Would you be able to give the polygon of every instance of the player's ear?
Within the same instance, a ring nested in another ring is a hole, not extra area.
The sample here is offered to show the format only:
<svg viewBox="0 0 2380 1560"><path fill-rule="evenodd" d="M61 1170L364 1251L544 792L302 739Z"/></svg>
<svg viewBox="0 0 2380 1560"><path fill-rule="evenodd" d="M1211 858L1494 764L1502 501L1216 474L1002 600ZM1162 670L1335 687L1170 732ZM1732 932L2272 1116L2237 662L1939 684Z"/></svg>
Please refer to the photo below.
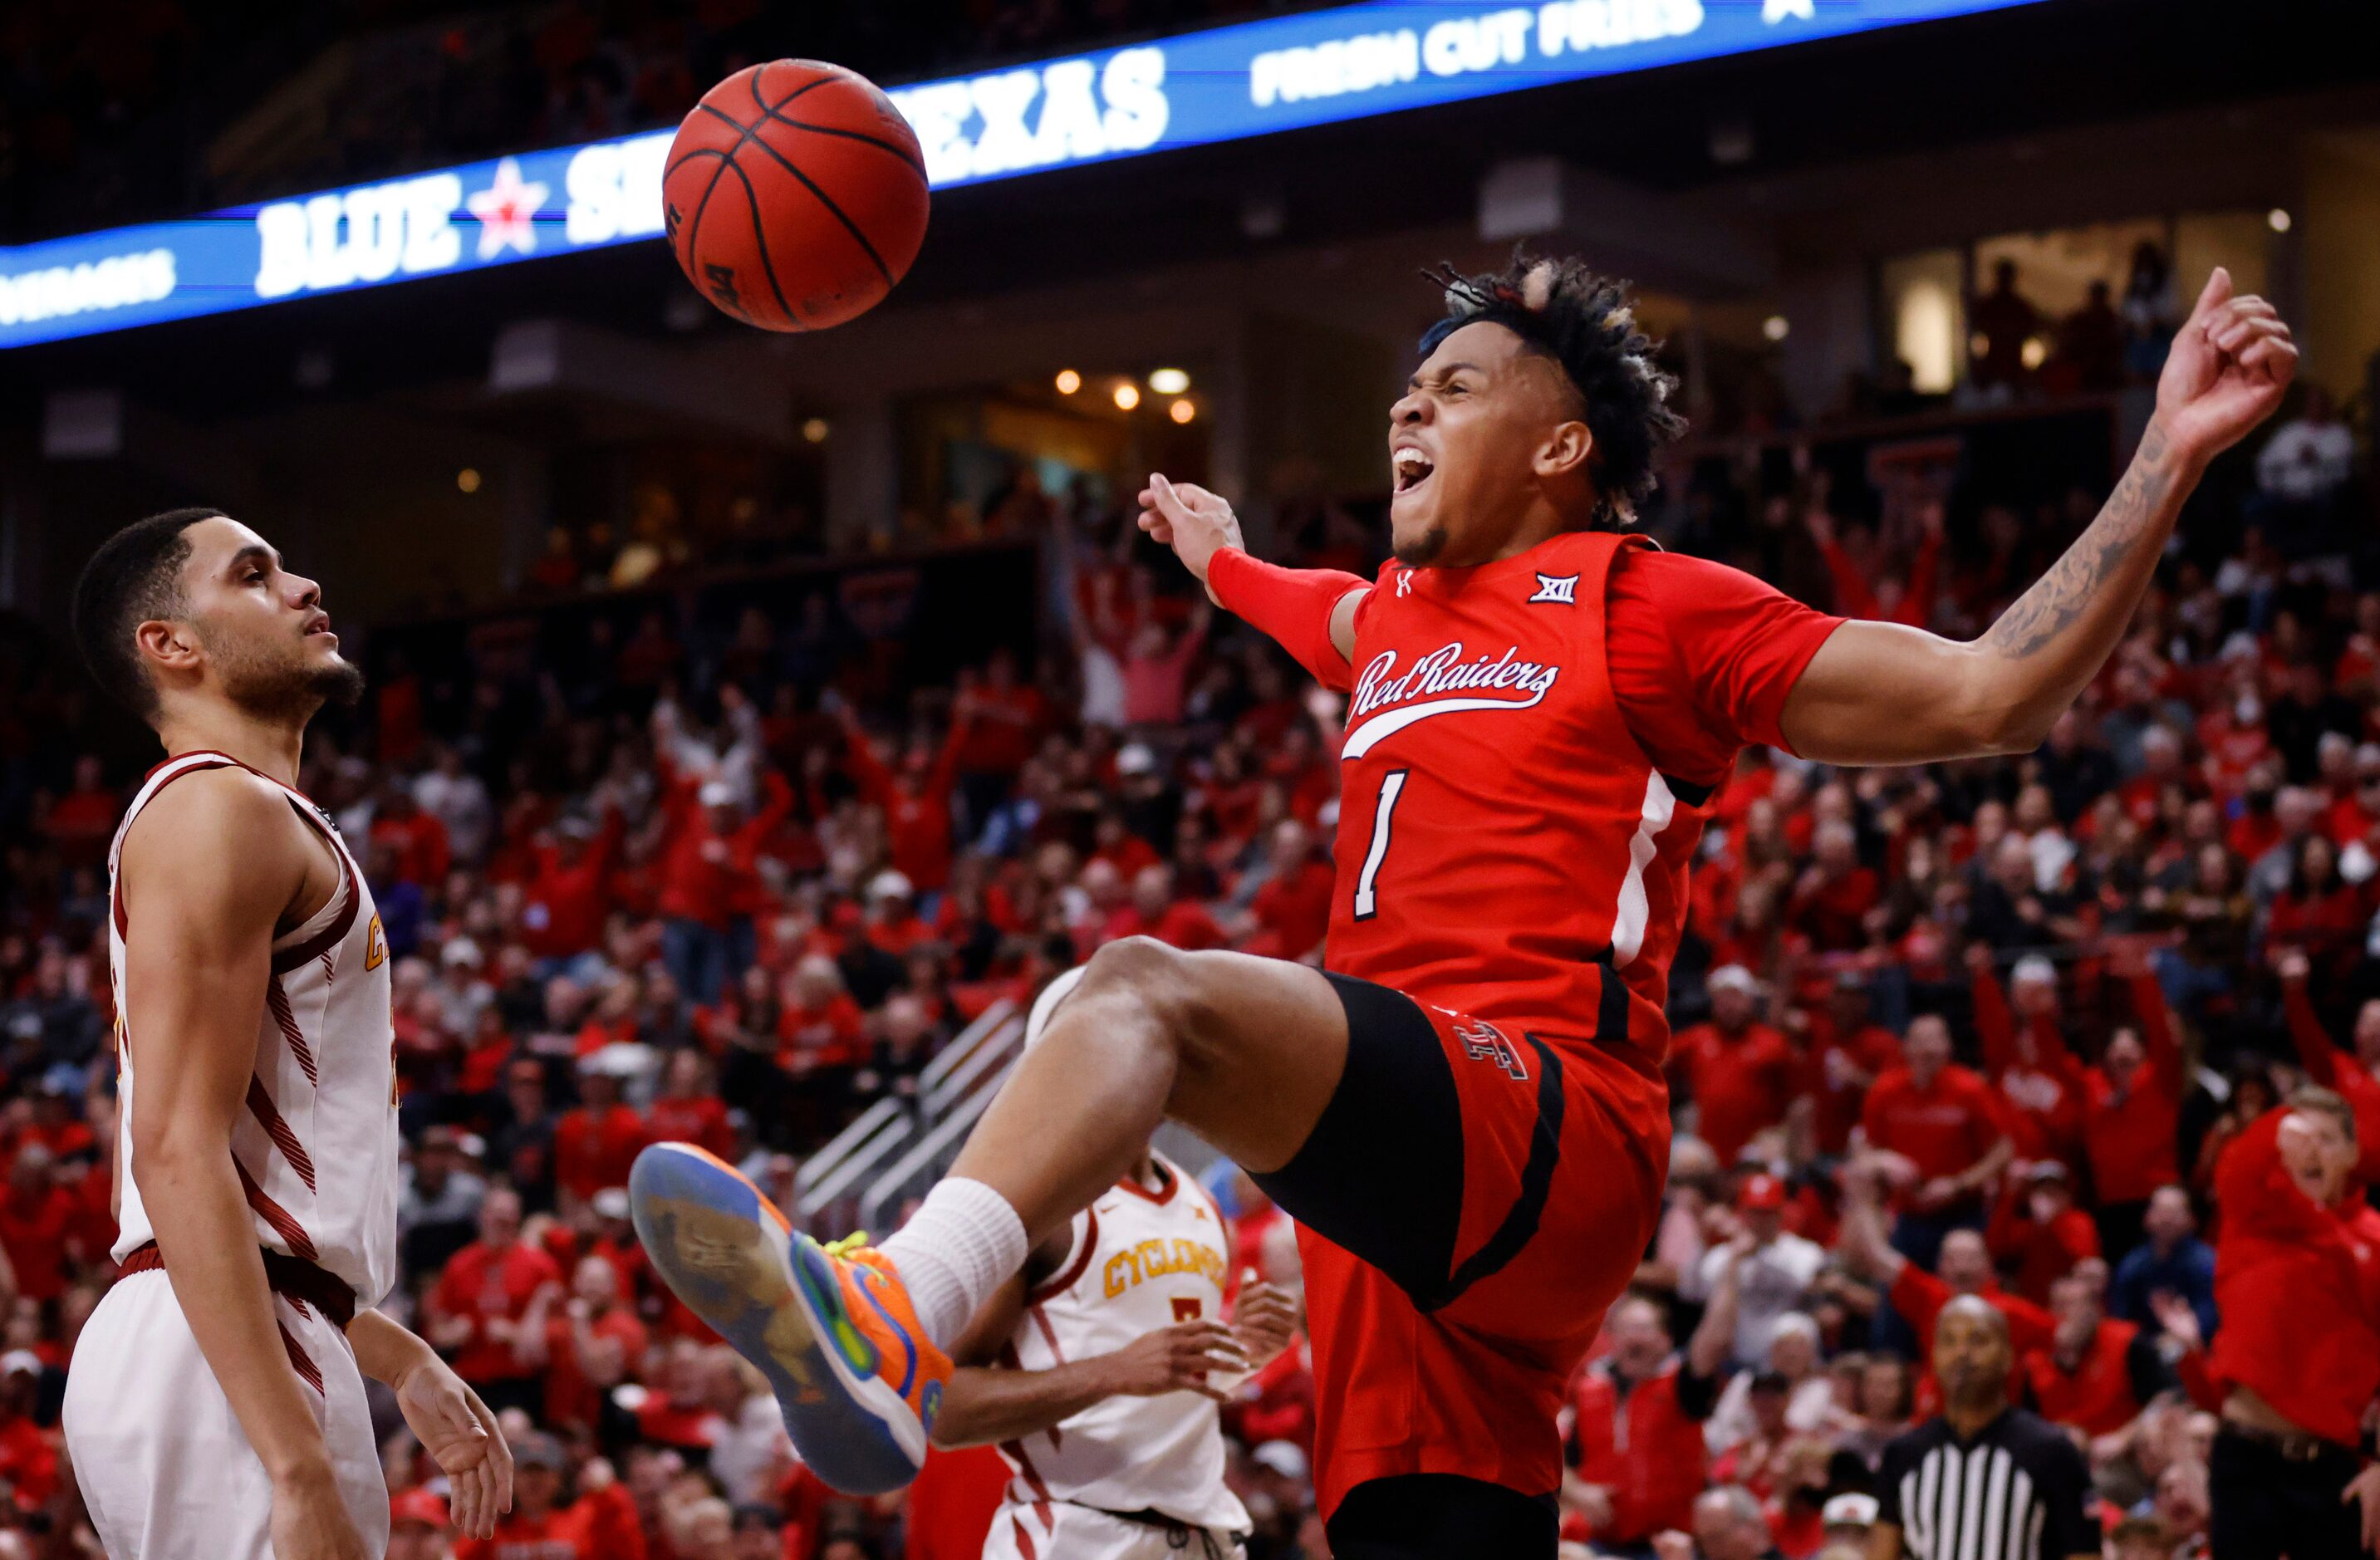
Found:
<svg viewBox="0 0 2380 1560"><path fill-rule="evenodd" d="M1548 478L1578 478L1586 476L1594 441L1591 430L1583 420L1571 419L1559 423L1551 429L1536 454L1534 465L1538 477Z"/></svg>
<svg viewBox="0 0 2380 1560"><path fill-rule="evenodd" d="M201 655L198 638L188 623L174 620L155 619L143 622L134 629L136 651L143 661L156 668L195 671Z"/></svg>

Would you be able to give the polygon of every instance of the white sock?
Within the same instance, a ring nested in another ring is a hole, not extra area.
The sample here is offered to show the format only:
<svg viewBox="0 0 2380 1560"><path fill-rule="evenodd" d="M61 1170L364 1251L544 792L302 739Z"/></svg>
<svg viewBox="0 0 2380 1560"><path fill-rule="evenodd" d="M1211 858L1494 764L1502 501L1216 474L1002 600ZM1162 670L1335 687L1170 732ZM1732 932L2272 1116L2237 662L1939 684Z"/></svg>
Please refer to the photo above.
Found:
<svg viewBox="0 0 2380 1560"><path fill-rule="evenodd" d="M990 1185L971 1179L948 1178L934 1185L917 1214L879 1249L892 1261L926 1333L938 1348L946 1348L995 1290L1023 1266L1028 1252L1026 1232L1014 1206Z"/></svg>

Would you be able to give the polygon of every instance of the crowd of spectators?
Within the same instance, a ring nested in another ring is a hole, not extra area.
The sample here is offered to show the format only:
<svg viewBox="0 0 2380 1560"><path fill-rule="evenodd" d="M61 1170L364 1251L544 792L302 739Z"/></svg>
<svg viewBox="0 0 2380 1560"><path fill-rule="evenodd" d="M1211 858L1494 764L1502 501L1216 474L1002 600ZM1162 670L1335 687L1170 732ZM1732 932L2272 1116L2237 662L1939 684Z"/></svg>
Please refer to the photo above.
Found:
<svg viewBox="0 0 2380 1560"><path fill-rule="evenodd" d="M2277 1324L2217 1308L2217 1264L2265 1227L2226 1195L2301 1082L2332 1090L2380 1167L2380 580L2338 545L2337 519L2370 511L2351 482L2297 485L2326 454L2327 409L2311 402L2265 448L2278 471L2249 505L2318 504L2289 550L2232 511L2211 563L2179 550L2119 655L2037 755L1924 768L1843 774L1754 751L1715 802L1673 989L1676 1142L1660 1233L1572 1397L1567 1536L1601 1553L1841 1560L1874 1519L1884 1446L1937 1401L1925 1344L1952 1297L1980 1294L2007 1317L2022 1396L2087 1453L2111 1556L2163 1560L2204 1552L2215 1396L2228 1348ZM1210 617L1163 557L1061 532L1048 543L1057 611L1037 669L1001 650L944 685L862 707L859 647L821 667L795 613L713 637L659 623L563 673L514 662L441 681L388 663L361 710L318 723L302 779L367 863L392 956L406 1146L402 1286L389 1300L502 1411L521 1466L520 1507L493 1545L455 1545L462 1558L741 1560L965 1554L1005 1472L989 1451L940 1457L905 1501L843 1501L795 1465L762 1385L653 1281L625 1216L625 1168L647 1141L687 1139L736 1161L787 1203L800 1162L869 1101L914 1094L920 1070L972 1019L1123 935L1317 960L1330 908L1337 708L1268 645ZM0 1554L84 1554L55 1415L75 1334L109 1279L112 1116L103 854L138 768L75 755L85 695L35 635L0 635ZM1819 592L1842 610L1968 629L2022 586L2066 511L2007 518L2001 567L1945 544L1923 504L1901 533L1836 522L1803 487ZM1310 1507L1311 1383L1294 1348L1224 1411L1260 1559L1322 1554ZM442 1510L420 1453L393 1417L385 1458L407 1555L443 1555ZM1295 1281L1281 1217L1223 1167L1247 1265ZM1344 526L1288 532L1345 545Z"/></svg>

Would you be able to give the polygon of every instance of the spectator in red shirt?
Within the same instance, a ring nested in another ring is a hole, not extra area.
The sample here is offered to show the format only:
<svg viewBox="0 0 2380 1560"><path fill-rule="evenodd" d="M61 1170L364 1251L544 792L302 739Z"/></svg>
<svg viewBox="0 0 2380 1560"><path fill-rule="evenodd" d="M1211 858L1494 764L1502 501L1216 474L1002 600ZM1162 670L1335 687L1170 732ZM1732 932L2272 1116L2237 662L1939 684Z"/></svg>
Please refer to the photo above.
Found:
<svg viewBox="0 0 2380 1560"><path fill-rule="evenodd" d="M2057 1160L2037 1160L2027 1167L2021 1184L2000 1199L1985 1238L1992 1253L2004 1269L2011 1270L2015 1290L2039 1305L2049 1303L2054 1284L2082 1263L2101 1255L2099 1228L2089 1212L2076 1205L2067 1167Z"/></svg>
<svg viewBox="0 0 2380 1560"><path fill-rule="evenodd" d="M579 1070L581 1105L562 1114L554 1129L553 1149L556 1187L567 1197L584 1203L604 1188L626 1186L630 1165L652 1138L642 1117L620 1100L620 1069L631 1063L626 1052L607 1047L582 1060Z"/></svg>
<svg viewBox="0 0 2380 1560"><path fill-rule="evenodd" d="M44 1506L58 1491L60 1445L58 1432L37 1421L37 1402L43 1373L42 1361L29 1352L18 1350L0 1358L0 1489L14 1496L17 1507L28 1511Z"/></svg>
<svg viewBox="0 0 2380 1560"><path fill-rule="evenodd" d="M435 816L420 809L411 787L394 776L382 789L376 803L368 837L372 843L388 847L395 878L428 889L442 887L452 855L445 825Z"/></svg>
<svg viewBox="0 0 2380 1560"><path fill-rule="evenodd" d="M2055 1321L2046 1308L2000 1289L1984 1236L1971 1228L1952 1228L1942 1237L1938 1250L1938 1272L1929 1271L1891 1246L1884 1235L1880 1167L1866 1160L1846 1169L1841 1252L1849 1265L1885 1284L1891 1311L1877 1314L1879 1342L1904 1344L1903 1352L1916 1354L1915 1341L1931 1337L1943 1307L1959 1295L1981 1297L2008 1320L2012 1343L2020 1358L2026 1349L2049 1343ZM1930 1377L1921 1386L1920 1398L1932 1395ZM1884 1325L1888 1315L1902 1331Z"/></svg>
<svg viewBox="0 0 2380 1560"><path fill-rule="evenodd" d="M603 1398L641 1363L649 1338L645 1325L623 1300L619 1269L607 1256L591 1253L580 1258L572 1274L568 1299L555 1287L541 1288L523 1320L524 1349L536 1348L544 1364L543 1421L558 1429L593 1430L598 1424Z"/></svg>
<svg viewBox="0 0 2380 1560"><path fill-rule="evenodd" d="M1248 952L1300 961L1318 953L1328 929L1335 878L1331 866L1316 856L1313 837L1305 825L1289 817L1275 825L1268 849L1269 876L1249 904L1255 931L1242 945Z"/></svg>
<svg viewBox="0 0 2380 1560"><path fill-rule="evenodd" d="M1571 1473L1563 1481L1561 1505L1599 1548L1642 1548L1665 1530L1691 1526L1694 1502L1705 1486L1708 1455L1702 1426L1716 1406L1732 1328L1732 1317L1700 1326L1683 1355L1675 1353L1670 1330L1658 1306L1643 1297L1629 1297L1614 1305L1604 1325L1609 1351L1582 1370L1573 1387L1575 1420Z"/></svg>
<svg viewBox="0 0 2380 1560"><path fill-rule="evenodd" d="M922 892L939 892L948 882L953 853L953 822L952 802L957 764L974 718L973 701L963 698L954 706L951 727L939 751L913 739L897 772L884 761L847 705L836 700L834 711L844 726L850 771L862 797L883 813L892 865Z"/></svg>
<svg viewBox="0 0 2380 1560"><path fill-rule="evenodd" d="M565 1503L562 1496L569 1459L559 1441L541 1432L533 1432L515 1442L515 1503L489 1540L465 1538L456 1544L454 1560L646 1560L649 1547L638 1508L603 1457L591 1458L579 1471L577 1498Z"/></svg>
<svg viewBox="0 0 2380 1560"><path fill-rule="evenodd" d="M1969 947L1973 1016L1986 1076L1998 1092L2014 1154L2021 1159L2080 1162L2085 1090L2082 1071L2057 1034L2057 974L2050 961L2036 955L2019 960L2012 973L2014 1012L1995 973L1991 948L1978 941Z"/></svg>
<svg viewBox="0 0 2380 1560"><path fill-rule="evenodd" d="M1989 1087L1976 1072L1952 1063L1949 1026L1937 1015L1924 1015L1912 1021L1903 1042L1903 1062L1876 1080L1863 1113L1863 1129L1868 1148L1893 1156L1892 1179L1907 1186L1891 1236L1893 1247L1923 1268L1936 1265L1944 1236L1953 1229L1980 1229L1985 1222L1982 1191L2011 1159L2013 1151Z"/></svg>
<svg viewBox="0 0 2380 1560"><path fill-rule="evenodd" d="M75 760L72 789L51 804L42 827L55 847L62 867L103 866L123 804L118 792L103 783L104 768L99 756L85 753Z"/></svg>
<svg viewBox="0 0 2380 1560"><path fill-rule="evenodd" d="M1796 1062L1791 1046L1779 1030L1757 1020L1758 981L1742 965L1726 965L1712 972L1706 981L1712 1017L1681 1033L1672 1044L1670 1071L1697 1109L1697 1133L1708 1143L1722 1166L1732 1165L1755 1133L1782 1121L1794 1093Z"/></svg>
<svg viewBox="0 0 2380 1560"><path fill-rule="evenodd" d="M1848 968L1839 972L1825 1010L1811 1017L1809 1046L1815 1058L1814 1078L1809 1086L1815 1098L1815 1126L1819 1153L1838 1156L1846 1152L1852 1132L1858 1125L1866 1094L1878 1076L1900 1061L1900 1039L1888 1029L1874 1022L1867 978L1860 970Z"/></svg>
<svg viewBox="0 0 2380 1560"><path fill-rule="evenodd" d="M534 843L532 873L523 886L521 922L523 938L530 952L540 960L567 960L599 946L609 904L604 890L625 829L618 809L606 805L600 827L575 816L562 819Z"/></svg>
<svg viewBox="0 0 2380 1560"><path fill-rule="evenodd" d="M543 1340L529 1344L524 1358L522 1323L541 1288L561 1283L561 1270L546 1251L522 1240L520 1199L508 1186L492 1186L482 1200L480 1217L480 1238L452 1257L426 1299L430 1341L451 1357L455 1369L493 1409L516 1408L529 1413L540 1408L544 1388L535 1362Z"/></svg>
<svg viewBox="0 0 2380 1560"><path fill-rule="evenodd" d="M2306 989L2312 964L2304 953L2291 949L2281 953L2275 963L2282 985L2285 1014L2297 1054L2311 1082L2342 1094L2355 1116L2359 1149L2358 1178L2368 1185L2380 1184L2380 998L2366 999L2358 1010L2351 1037L2351 1054L2343 1054L2324 1027Z"/></svg>
<svg viewBox="0 0 2380 1560"><path fill-rule="evenodd" d="M2085 1070L2085 1143L2095 1196L2102 1250L2118 1260L2139 1243L2148 1202L2158 1187L2180 1180L2177 1142L2180 1107L2187 1082L2181 1049L2160 984L2149 971L2144 948L2134 939L2120 939L2111 944L2109 973L2128 983L2137 1024L2117 1030L2107 1044L2100 1065Z"/></svg>
<svg viewBox="0 0 2380 1560"><path fill-rule="evenodd" d="M57 1182L53 1173L55 1159L48 1148L36 1141L21 1144L9 1169L6 1191L0 1198L0 1243L16 1276L16 1292L39 1302L55 1300L65 1289L66 1242L79 1222L74 1196Z"/></svg>
<svg viewBox="0 0 2380 1560"><path fill-rule="evenodd" d="M2380 1383L2380 1240L2373 1238L2373 1211L2354 1191L2354 1117L2344 1100L2328 1090L2305 1090L2248 1128L2224 1155L2216 1183L2221 1217L2216 1295L2222 1320L2206 1370L2223 1405L2212 1458L2212 1553L2232 1554L2350 1555L2362 1552L2362 1537L2380 1517L2380 1464L2365 1463L2359 1448L2365 1416Z"/></svg>
<svg viewBox="0 0 2380 1560"><path fill-rule="evenodd" d="M1105 923L1099 938L1102 943L1128 936L1144 935L1188 951L1227 947L1230 940L1210 913L1196 901L1175 895L1173 868L1161 863L1144 867L1133 877L1132 901Z"/></svg>
<svg viewBox="0 0 2380 1560"><path fill-rule="evenodd" d="M646 1141L675 1141L694 1143L717 1156L728 1156L734 1147L726 1104L720 1094L710 1058L698 1049L688 1047L673 1052L664 1067L661 1089L645 1114ZM613 1186L625 1185L625 1179L604 1183Z"/></svg>
<svg viewBox="0 0 2380 1560"><path fill-rule="evenodd" d="M2022 1354L2018 1366L2022 1385L2041 1417L2095 1437L2125 1431L2158 1395L2176 1386L2175 1376L2159 1351L2157 1338L2132 1323L2108 1318L2104 1308L2107 1265L2093 1260L2058 1281L2051 1305L2056 1323L2051 1343Z"/></svg>
<svg viewBox="0 0 2380 1560"><path fill-rule="evenodd" d="M680 986L698 1005L715 1005L722 991L752 961L757 939L753 918L758 906L758 860L761 848L793 808L792 789L772 768L762 775L765 801L758 814L747 817L733 783L721 778L700 781L673 773L664 762L666 821L660 853L659 909L664 917L663 961Z"/></svg>
<svg viewBox="0 0 2380 1560"><path fill-rule="evenodd" d="M1793 922L1809 936L1814 946L1823 951L1850 950L1867 944L1866 915L1879 901L1881 890L1876 872L1858 863L1856 834L1851 823L1830 817L1817 827L1813 836L1814 860L1795 882L1788 911Z"/></svg>

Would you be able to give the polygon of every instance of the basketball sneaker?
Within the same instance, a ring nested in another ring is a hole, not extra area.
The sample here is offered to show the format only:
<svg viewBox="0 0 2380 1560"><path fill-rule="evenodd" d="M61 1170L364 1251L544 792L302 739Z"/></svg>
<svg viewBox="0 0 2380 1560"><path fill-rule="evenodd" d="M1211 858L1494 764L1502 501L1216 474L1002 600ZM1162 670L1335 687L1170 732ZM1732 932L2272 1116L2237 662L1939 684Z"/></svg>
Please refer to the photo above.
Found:
<svg viewBox="0 0 2380 1560"><path fill-rule="evenodd" d="M831 1486L853 1496L886 1493L912 1481L920 1468L953 1363L925 1335L892 1263L856 1238L824 1246L801 1234L751 1181L732 1167L691 1143L662 1143L645 1148L633 1165L629 1186L634 1225L652 1264L681 1299L767 1377L802 1460Z"/></svg>

